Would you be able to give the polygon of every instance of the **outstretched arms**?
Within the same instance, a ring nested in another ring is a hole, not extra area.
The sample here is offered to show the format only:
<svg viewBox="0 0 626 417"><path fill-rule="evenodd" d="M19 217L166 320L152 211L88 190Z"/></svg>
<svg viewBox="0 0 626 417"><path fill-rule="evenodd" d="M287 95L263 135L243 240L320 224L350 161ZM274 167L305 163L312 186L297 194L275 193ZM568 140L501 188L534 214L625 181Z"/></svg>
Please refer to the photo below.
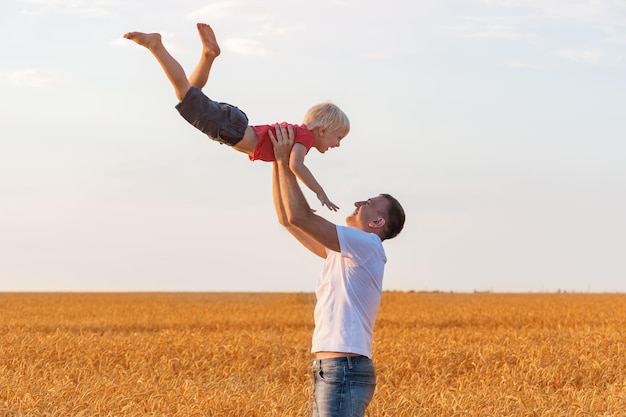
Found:
<svg viewBox="0 0 626 417"><path fill-rule="evenodd" d="M270 137L273 143L276 160L273 169L273 189L275 205L279 222L286 227L291 234L306 247L319 256L326 258L326 248L335 251L340 251L336 225L317 215L312 211L305 198L289 165L289 156L293 143L293 131L290 127L276 126L276 136L270 130Z"/></svg>
<svg viewBox="0 0 626 417"><path fill-rule="evenodd" d="M339 207L330 201L322 187L305 164L304 161L306 154L306 146L295 142L291 151L289 161L289 166L292 171L302 182L305 186L314 192L323 206L327 206L330 210L337 211Z"/></svg>
<svg viewBox="0 0 626 417"><path fill-rule="evenodd" d="M289 224L288 218L283 204L279 181L279 169L278 165L275 161L273 164L272 183L274 204L279 222L282 225L305 247L315 254L323 258L327 257L325 247L317 242L305 233L296 227Z"/></svg>

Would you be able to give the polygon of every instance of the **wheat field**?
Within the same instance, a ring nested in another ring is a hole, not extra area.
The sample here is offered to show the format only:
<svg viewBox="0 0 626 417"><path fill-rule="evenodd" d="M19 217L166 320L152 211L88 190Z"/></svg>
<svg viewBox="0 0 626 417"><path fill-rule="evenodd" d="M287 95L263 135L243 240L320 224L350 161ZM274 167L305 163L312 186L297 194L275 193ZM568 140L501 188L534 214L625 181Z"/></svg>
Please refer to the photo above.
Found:
<svg viewBox="0 0 626 417"><path fill-rule="evenodd" d="M226 293L0 293L0 417L78 416L310 416L311 409L310 343L314 302L313 294ZM384 292L375 332L373 353L379 379L376 392L367 416L626 416L626 294L476 294Z"/></svg>

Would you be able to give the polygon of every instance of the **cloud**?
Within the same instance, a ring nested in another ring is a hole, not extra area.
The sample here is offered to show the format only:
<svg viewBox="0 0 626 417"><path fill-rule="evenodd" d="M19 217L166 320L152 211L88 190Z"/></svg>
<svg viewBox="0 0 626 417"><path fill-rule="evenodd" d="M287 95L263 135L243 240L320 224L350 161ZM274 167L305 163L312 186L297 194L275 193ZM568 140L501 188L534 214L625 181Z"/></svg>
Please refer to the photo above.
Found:
<svg viewBox="0 0 626 417"><path fill-rule="evenodd" d="M616 61L611 55L616 53L608 45L626 43L626 3L612 0L476 0L485 7L474 7L471 16L457 16L452 24L442 27L444 31L456 37L477 40L494 40L532 43L534 48L530 50L521 46L516 48L512 46L509 51L520 55L498 64L513 68L550 68L552 64L535 65L529 63L543 61L547 55L572 63L580 63L590 65L605 65Z"/></svg>
<svg viewBox="0 0 626 417"><path fill-rule="evenodd" d="M552 26L557 23L573 26L592 28L606 34L619 37L626 33L626 3L613 0L482 0L483 3L506 9L517 9L517 13L530 17L535 22L545 27Z"/></svg>
<svg viewBox="0 0 626 417"><path fill-rule="evenodd" d="M466 38L488 39L519 40L536 41L540 39L538 35L523 28L524 24L526 23L525 19L514 17L509 17L491 16L487 17L471 16L459 17L460 22L456 25L450 25L442 27L444 31Z"/></svg>
<svg viewBox="0 0 626 417"><path fill-rule="evenodd" d="M239 20L265 21L270 19L271 15L266 8L256 6L247 3L243 4L237 1L225 1L214 3L191 12L185 18L195 21L213 21L224 20L232 18Z"/></svg>
<svg viewBox="0 0 626 417"><path fill-rule="evenodd" d="M607 38L608 41L613 43L626 44L626 33L622 34L616 35L609 35Z"/></svg>
<svg viewBox="0 0 626 417"><path fill-rule="evenodd" d="M542 70L551 68L551 66L546 64L542 64L532 63L526 61L516 60L509 60L505 61L500 61L498 64L503 67L518 69L533 69Z"/></svg>
<svg viewBox="0 0 626 417"><path fill-rule="evenodd" d="M530 34L546 29L558 27L562 30L566 28L572 29L591 28L614 38L623 39L626 34L626 3L612 0L480 0L478 2L507 11L499 15L479 16L457 16L462 24L446 27L451 31L468 36L481 37L526 38Z"/></svg>
<svg viewBox="0 0 626 417"><path fill-rule="evenodd" d="M0 74L0 79L3 84L25 87L36 88L44 88L53 85L58 79L58 78L54 71L46 69L21 69Z"/></svg>
<svg viewBox="0 0 626 417"><path fill-rule="evenodd" d="M464 34L465 37L474 38L489 38L494 39L517 40L536 40L540 38L536 34L519 31L518 29L508 25L500 24L493 24L487 25L478 28L474 28L470 31Z"/></svg>
<svg viewBox="0 0 626 417"><path fill-rule="evenodd" d="M239 38L230 38L224 41L224 46L231 51L238 54L245 55L250 55L263 56L268 55L269 51L268 50L261 41L255 39Z"/></svg>
<svg viewBox="0 0 626 417"><path fill-rule="evenodd" d="M285 26L267 23L260 26L256 35L254 36L288 36L295 33L303 32L307 29L305 24L297 24L289 26Z"/></svg>
<svg viewBox="0 0 626 417"><path fill-rule="evenodd" d="M21 15L34 16L38 16L56 12L60 12L66 14L75 14L90 17L107 17L112 16L111 9L121 5L120 1L112 0L21 0L21 3L27 5L27 8L21 11Z"/></svg>
<svg viewBox="0 0 626 417"><path fill-rule="evenodd" d="M608 55L607 51L605 49L595 48L581 48L579 49L562 49L556 52L557 56L564 59L575 62L592 65L599 65L604 62Z"/></svg>
<svg viewBox="0 0 626 417"><path fill-rule="evenodd" d="M388 59L394 55L389 51L372 51L363 54L363 57L367 59L376 60L383 60Z"/></svg>

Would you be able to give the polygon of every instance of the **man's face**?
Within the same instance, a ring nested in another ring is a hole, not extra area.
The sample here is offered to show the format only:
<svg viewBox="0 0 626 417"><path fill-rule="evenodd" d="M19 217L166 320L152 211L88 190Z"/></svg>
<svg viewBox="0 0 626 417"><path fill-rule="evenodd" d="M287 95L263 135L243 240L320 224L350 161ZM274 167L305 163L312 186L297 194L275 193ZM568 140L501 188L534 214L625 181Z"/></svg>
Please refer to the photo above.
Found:
<svg viewBox="0 0 626 417"><path fill-rule="evenodd" d="M387 209L388 202L384 196L377 196L364 201L359 201L354 203L355 209L353 213L346 218L346 224L352 227L356 227L362 230L368 230L369 224L373 221L385 216Z"/></svg>

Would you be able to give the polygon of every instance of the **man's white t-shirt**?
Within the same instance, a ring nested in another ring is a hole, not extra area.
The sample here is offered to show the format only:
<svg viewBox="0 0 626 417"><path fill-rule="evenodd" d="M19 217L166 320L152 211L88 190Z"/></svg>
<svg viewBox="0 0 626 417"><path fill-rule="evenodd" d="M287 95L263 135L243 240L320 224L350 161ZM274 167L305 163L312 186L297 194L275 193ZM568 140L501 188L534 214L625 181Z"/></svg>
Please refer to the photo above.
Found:
<svg viewBox="0 0 626 417"><path fill-rule="evenodd" d="M319 352L323 351L352 353L372 357L372 341L374 324L380 305L384 267L387 260L381 240L376 234L365 232L353 227L337 226L337 230L341 252L335 252L327 249L327 257L317 284L316 291L317 301L314 314L315 324L312 347L312 352Z"/></svg>

